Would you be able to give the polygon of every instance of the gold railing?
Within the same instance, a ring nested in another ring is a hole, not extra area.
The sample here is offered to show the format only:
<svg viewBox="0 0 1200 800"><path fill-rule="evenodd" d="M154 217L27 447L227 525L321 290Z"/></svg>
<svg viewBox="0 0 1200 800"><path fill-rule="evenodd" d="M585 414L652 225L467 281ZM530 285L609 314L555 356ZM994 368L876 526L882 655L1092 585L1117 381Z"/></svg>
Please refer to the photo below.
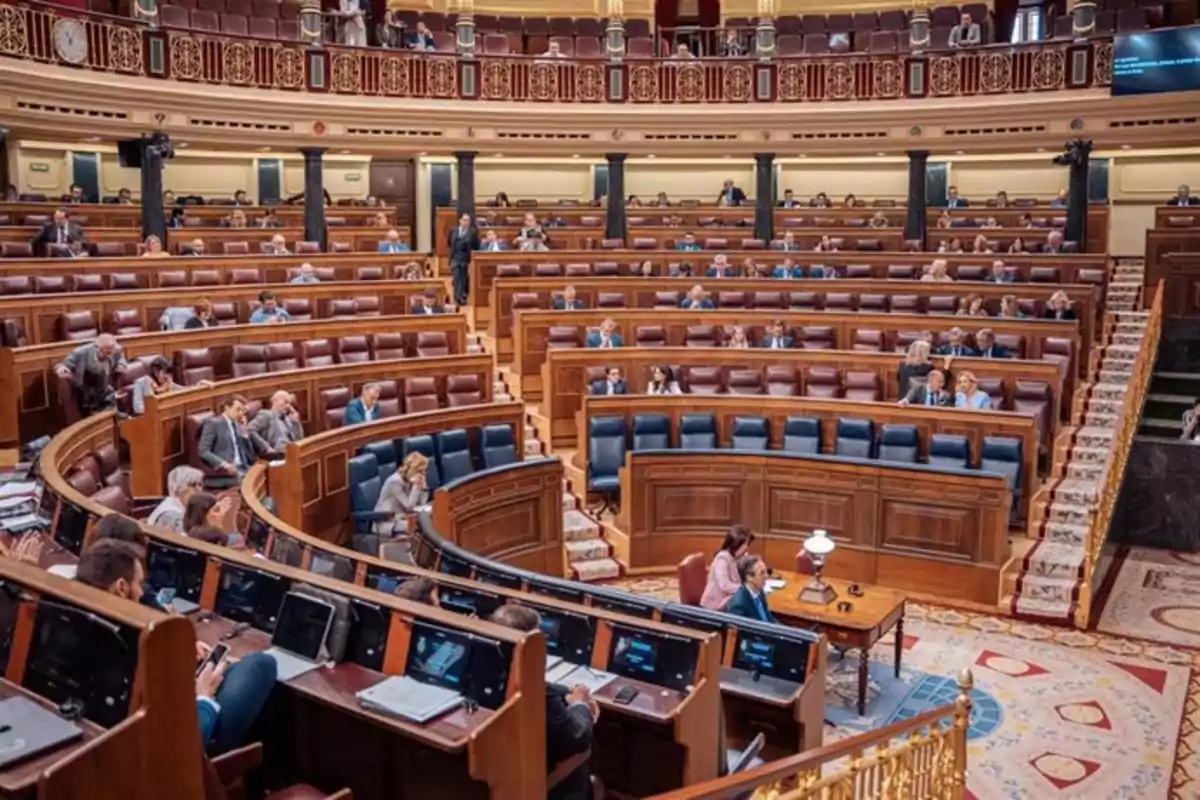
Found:
<svg viewBox="0 0 1200 800"><path fill-rule="evenodd" d="M752 800L962 800L966 793L967 748L973 679L969 670L961 672L958 681L959 693L954 703L818 749L765 764L753 770L657 796L651 800L733 800L751 794Z"/></svg>
<svg viewBox="0 0 1200 800"><path fill-rule="evenodd" d="M1149 314L1140 349L1134 360L1128 387L1119 410L1112 447L1113 453L1100 490L1098 503L1091 520L1089 533L1085 545L1082 581L1075 616L1075 627L1082 629L1089 627L1095 574L1108 534L1116 502L1152 375L1162 328L1164 284L1160 280ZM1114 318L1114 332L1117 326Z"/></svg>

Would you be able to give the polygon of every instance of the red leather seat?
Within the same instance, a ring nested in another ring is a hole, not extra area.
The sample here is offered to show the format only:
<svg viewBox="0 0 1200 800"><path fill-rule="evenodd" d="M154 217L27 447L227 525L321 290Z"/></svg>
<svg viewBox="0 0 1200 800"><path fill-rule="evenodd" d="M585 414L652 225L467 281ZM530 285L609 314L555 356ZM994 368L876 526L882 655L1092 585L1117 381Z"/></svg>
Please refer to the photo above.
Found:
<svg viewBox="0 0 1200 800"><path fill-rule="evenodd" d="M419 357L450 356L450 349L446 333L442 331L422 331L417 334L416 343L416 352Z"/></svg>
<svg viewBox="0 0 1200 800"><path fill-rule="evenodd" d="M354 299L344 298L328 300L328 307L326 317L332 319L347 319L354 318L357 314L357 307Z"/></svg>
<svg viewBox="0 0 1200 800"><path fill-rule="evenodd" d="M294 342L276 342L267 345L265 349L266 367L268 372L283 372L295 370L299 367Z"/></svg>
<svg viewBox="0 0 1200 800"><path fill-rule="evenodd" d="M837 367L821 366L813 366L805 369L805 377L804 396L835 398L841 396L841 379Z"/></svg>
<svg viewBox="0 0 1200 800"><path fill-rule="evenodd" d="M35 276L34 283L35 292L39 294L51 294L66 293L69 289L66 276Z"/></svg>
<svg viewBox="0 0 1200 800"><path fill-rule="evenodd" d="M358 363L371 361L370 346L366 336L349 336L337 339L337 358L339 363Z"/></svg>
<svg viewBox="0 0 1200 800"><path fill-rule="evenodd" d="M74 291L79 292L104 291L104 287L103 276L96 274L78 274L73 277L72 283Z"/></svg>
<svg viewBox="0 0 1200 800"><path fill-rule="evenodd" d="M681 301L679 292L675 291L668 291L664 292L655 292L653 308L678 308Z"/></svg>
<svg viewBox="0 0 1200 800"><path fill-rule="evenodd" d="M728 376L728 390L730 394L745 395L753 395L762 394L764 390L762 373L755 369L731 369Z"/></svg>
<svg viewBox="0 0 1200 800"><path fill-rule="evenodd" d="M135 290L139 288L138 280L136 274L126 273L112 273L107 276L107 284L109 289L116 290Z"/></svg>
<svg viewBox="0 0 1200 800"><path fill-rule="evenodd" d="M667 339L665 329L662 325L646 325L635 328L635 346L640 347L663 347L667 346Z"/></svg>
<svg viewBox="0 0 1200 800"><path fill-rule="evenodd" d="M364 266L355 269L354 278L355 281L379 281L384 279L385 275L383 267L377 266Z"/></svg>
<svg viewBox="0 0 1200 800"><path fill-rule="evenodd" d="M355 316L362 317L381 316L381 299L377 296L362 296L353 299Z"/></svg>
<svg viewBox="0 0 1200 800"><path fill-rule="evenodd" d="M436 379L431 377L414 377L405 379L404 394L404 403L405 413L414 413L439 409Z"/></svg>
<svg viewBox="0 0 1200 800"><path fill-rule="evenodd" d="M233 268L229 270L229 283L232 285L255 284L262 282L262 277L259 269L249 268Z"/></svg>
<svg viewBox="0 0 1200 800"><path fill-rule="evenodd" d="M845 398L851 400L875 402L881 399L881 391L878 376L875 372L855 370L848 370L845 375Z"/></svg>
<svg viewBox="0 0 1200 800"><path fill-rule="evenodd" d="M234 378L238 378L267 373L265 345L255 344L235 344L232 351L232 374Z"/></svg>
<svg viewBox="0 0 1200 800"><path fill-rule="evenodd" d="M707 583L708 568L704 553L697 552L686 556L679 564L677 570L680 602L686 605L699 606Z"/></svg>
<svg viewBox="0 0 1200 800"><path fill-rule="evenodd" d="M882 352L884 348L884 334L881 330L857 329L854 334L852 349L856 351L865 352Z"/></svg>
<svg viewBox="0 0 1200 800"><path fill-rule="evenodd" d="M547 349L571 349L581 347L581 329L577 326L550 326L547 336Z"/></svg>
<svg viewBox="0 0 1200 800"><path fill-rule="evenodd" d="M483 402L482 393L478 374L462 374L460 375L451 375L446 378L446 390L448 407L479 404Z"/></svg>
<svg viewBox="0 0 1200 800"><path fill-rule="evenodd" d="M140 312L135 309L118 309L110 312L108 328L109 332L117 336L122 336L144 332L140 317Z"/></svg>
<svg viewBox="0 0 1200 800"><path fill-rule="evenodd" d="M713 347L717 346L720 340L715 326L711 325L690 325L686 327L685 342L685 347Z"/></svg>
<svg viewBox="0 0 1200 800"><path fill-rule="evenodd" d="M338 387L330 389L324 389L319 392L318 399L318 410L319 418L323 420L325 430L341 427L344 419L345 408L351 399L350 389L345 387Z"/></svg>
<svg viewBox="0 0 1200 800"><path fill-rule="evenodd" d="M300 346L301 351L300 356L305 368L330 366L334 364L333 346L331 341L327 339L318 339L303 341Z"/></svg>
<svg viewBox="0 0 1200 800"><path fill-rule="evenodd" d="M833 328L821 326L805 326L800 329L799 343L802 349L835 349L835 336Z"/></svg>
<svg viewBox="0 0 1200 800"><path fill-rule="evenodd" d="M795 368L786 366L767 366L766 371L766 394L774 396L793 396L797 395L798 385Z"/></svg>
<svg viewBox="0 0 1200 800"><path fill-rule="evenodd" d="M175 355L175 377L178 382L186 386L194 385L203 380L213 381L215 377L212 354L208 348L178 350Z"/></svg>
<svg viewBox="0 0 1200 800"><path fill-rule="evenodd" d="M61 339L68 341L94 339L100 332L92 312L87 310L65 312L60 318Z"/></svg>
<svg viewBox="0 0 1200 800"><path fill-rule="evenodd" d="M158 286L161 288L168 288L185 287L188 282L188 277L185 271L162 271L158 273Z"/></svg>
<svg viewBox="0 0 1200 800"><path fill-rule="evenodd" d="M401 396L397 380L384 380L376 382L380 390L380 394L378 402L381 418L398 416L401 412Z"/></svg>
<svg viewBox="0 0 1200 800"><path fill-rule="evenodd" d="M388 360L405 358L407 354L403 339L403 335L399 333L384 333L370 335L370 346L374 360Z"/></svg>
<svg viewBox="0 0 1200 800"><path fill-rule="evenodd" d="M696 366L686 369L686 383L688 393L706 395L723 393L723 377L721 367Z"/></svg>
<svg viewBox="0 0 1200 800"><path fill-rule="evenodd" d="M31 294L33 290L33 282L31 278L27 276L5 276L0 278L0 296Z"/></svg>
<svg viewBox="0 0 1200 800"><path fill-rule="evenodd" d="M292 321L310 321L313 319L310 301L308 298L285 298L282 303L283 308L288 314Z"/></svg>

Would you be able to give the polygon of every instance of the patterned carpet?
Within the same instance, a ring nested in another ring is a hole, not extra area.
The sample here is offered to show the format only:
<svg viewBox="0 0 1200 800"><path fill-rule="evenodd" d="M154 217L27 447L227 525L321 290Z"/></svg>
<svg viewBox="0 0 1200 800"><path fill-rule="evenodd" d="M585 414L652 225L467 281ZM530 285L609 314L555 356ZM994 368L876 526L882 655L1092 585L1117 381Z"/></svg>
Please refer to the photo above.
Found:
<svg viewBox="0 0 1200 800"><path fill-rule="evenodd" d="M963 667L972 669L976 686L970 748L969 791L979 800L1196 800L1200 791L1200 650L1148 640L1144 629L1141 638L1036 625L1016 620L911 603L907 610L901 679L893 679L891 642L887 638L872 651L871 684L866 716L860 718L849 709L855 659L830 658L828 718L838 725L826 731L827 742L886 724L953 699L954 678ZM630 591L673 599L678 595L674 577L629 579L619 584ZM1196 619L1200 620L1200 561L1193 567ZM1141 569L1142 560L1129 560L1116 585L1134 580L1124 573ZM1110 607L1123 596L1114 590ZM1200 645L1200 629L1189 644ZM1180 594L1174 583L1163 591Z"/></svg>

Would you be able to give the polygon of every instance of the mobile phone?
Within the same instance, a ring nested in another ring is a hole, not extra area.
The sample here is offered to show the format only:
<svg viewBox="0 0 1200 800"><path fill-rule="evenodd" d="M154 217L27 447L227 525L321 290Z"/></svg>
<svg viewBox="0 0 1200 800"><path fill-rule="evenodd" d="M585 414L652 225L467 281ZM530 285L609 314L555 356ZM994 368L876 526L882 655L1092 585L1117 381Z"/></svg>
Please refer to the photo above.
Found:
<svg viewBox="0 0 1200 800"><path fill-rule="evenodd" d="M224 660L228 653L229 649L227 645L219 643L213 647L208 655L199 665L196 671L197 676L210 664L216 667Z"/></svg>
<svg viewBox="0 0 1200 800"><path fill-rule="evenodd" d="M639 694L639 690L635 687L627 685L620 689L615 695L613 699L615 703L626 705L630 703Z"/></svg>

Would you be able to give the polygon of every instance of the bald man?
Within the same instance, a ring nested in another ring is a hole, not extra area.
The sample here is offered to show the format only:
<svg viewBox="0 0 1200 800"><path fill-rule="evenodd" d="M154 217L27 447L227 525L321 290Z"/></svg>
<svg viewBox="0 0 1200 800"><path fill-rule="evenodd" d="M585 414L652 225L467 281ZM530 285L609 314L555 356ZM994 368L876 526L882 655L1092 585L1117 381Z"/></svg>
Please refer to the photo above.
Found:
<svg viewBox="0 0 1200 800"><path fill-rule="evenodd" d="M262 453L282 454L289 442L296 441L304 437L299 414L295 408L293 396L289 392L281 390L271 396L269 408L265 408L256 415L247 427L247 432L257 452Z"/></svg>
<svg viewBox="0 0 1200 800"><path fill-rule="evenodd" d="M124 371L127 366L121 346L112 334L101 334L93 341L82 345L71 351L66 358L54 368L58 376L69 381L75 393L80 412L85 416L115 407L115 379L117 374Z"/></svg>

